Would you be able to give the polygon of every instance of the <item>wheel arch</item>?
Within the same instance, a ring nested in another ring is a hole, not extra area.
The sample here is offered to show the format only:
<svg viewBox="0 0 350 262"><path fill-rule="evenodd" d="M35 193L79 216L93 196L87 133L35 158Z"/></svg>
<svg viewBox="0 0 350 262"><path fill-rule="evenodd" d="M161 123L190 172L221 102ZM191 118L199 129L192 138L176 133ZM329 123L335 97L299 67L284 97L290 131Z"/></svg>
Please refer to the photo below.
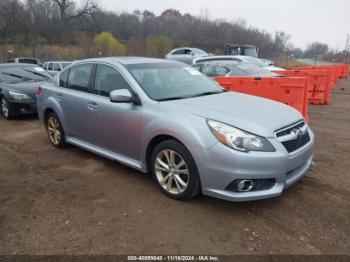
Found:
<svg viewBox="0 0 350 262"><path fill-rule="evenodd" d="M159 134L155 136L149 141L149 142L146 149L145 156L145 160L146 168L147 172L150 172L150 168L151 156L154 149L161 143L165 141L172 140L173 140L181 144L182 145L190 152L190 151L186 145L181 141L179 139L172 135L166 134Z"/></svg>

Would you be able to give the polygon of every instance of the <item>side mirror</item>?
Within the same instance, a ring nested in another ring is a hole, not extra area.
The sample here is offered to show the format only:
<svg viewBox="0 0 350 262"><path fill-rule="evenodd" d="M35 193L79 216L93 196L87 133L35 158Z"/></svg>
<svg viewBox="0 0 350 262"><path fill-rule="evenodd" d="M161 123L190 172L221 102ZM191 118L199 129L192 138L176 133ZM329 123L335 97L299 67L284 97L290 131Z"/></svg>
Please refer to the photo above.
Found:
<svg viewBox="0 0 350 262"><path fill-rule="evenodd" d="M127 89L118 89L120 90L115 90L110 93L110 101L114 103L129 103L140 104L140 101L138 97L137 96L133 96L129 90Z"/></svg>

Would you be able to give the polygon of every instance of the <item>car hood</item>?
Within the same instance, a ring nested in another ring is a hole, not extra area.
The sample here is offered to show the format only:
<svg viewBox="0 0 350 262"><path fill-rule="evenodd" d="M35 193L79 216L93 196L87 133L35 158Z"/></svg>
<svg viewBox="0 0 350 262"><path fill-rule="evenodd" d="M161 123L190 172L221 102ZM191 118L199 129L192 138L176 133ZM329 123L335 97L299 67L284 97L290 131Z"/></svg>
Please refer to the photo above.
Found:
<svg viewBox="0 0 350 262"><path fill-rule="evenodd" d="M233 126L248 132L265 137L273 137L276 130L280 129L297 122L303 119L302 115L295 109L284 104L267 99L235 92L229 92L225 93L194 98L162 102L166 106L174 110L182 112L184 111L204 118L219 121Z"/></svg>
<svg viewBox="0 0 350 262"><path fill-rule="evenodd" d="M17 92L34 96L36 92L36 89L44 82L42 81L38 81L34 82L28 82L12 83L8 83L2 84L2 88L7 90L10 91Z"/></svg>

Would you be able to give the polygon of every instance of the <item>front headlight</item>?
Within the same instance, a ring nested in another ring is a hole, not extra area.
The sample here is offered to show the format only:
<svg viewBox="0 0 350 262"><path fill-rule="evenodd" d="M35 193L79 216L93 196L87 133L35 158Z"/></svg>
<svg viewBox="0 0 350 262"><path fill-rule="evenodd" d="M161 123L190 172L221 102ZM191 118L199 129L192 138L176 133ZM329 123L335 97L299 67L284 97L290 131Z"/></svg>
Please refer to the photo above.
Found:
<svg viewBox="0 0 350 262"><path fill-rule="evenodd" d="M274 152L275 149L270 142L266 139L246 132L226 124L212 120L207 120L208 125L210 129L214 135L220 142L229 147L243 152L256 151L270 152Z"/></svg>
<svg viewBox="0 0 350 262"><path fill-rule="evenodd" d="M13 99L18 100L27 100L32 98L30 96L26 94L18 93L10 91L9 90L9 94Z"/></svg>

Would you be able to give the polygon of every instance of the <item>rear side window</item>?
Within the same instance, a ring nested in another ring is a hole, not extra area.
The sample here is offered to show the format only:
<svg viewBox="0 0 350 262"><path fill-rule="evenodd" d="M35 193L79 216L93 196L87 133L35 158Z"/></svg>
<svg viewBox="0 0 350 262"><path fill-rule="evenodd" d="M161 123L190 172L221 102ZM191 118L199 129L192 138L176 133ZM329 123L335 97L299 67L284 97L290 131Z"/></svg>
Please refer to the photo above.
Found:
<svg viewBox="0 0 350 262"><path fill-rule="evenodd" d="M48 68L48 70L51 70L52 72L53 68L53 63L49 63Z"/></svg>
<svg viewBox="0 0 350 262"><path fill-rule="evenodd" d="M74 67L69 70L70 71L68 79L67 88L79 91L85 92L89 92L89 81L91 73L93 66L93 64L82 64L84 65L79 65Z"/></svg>
<svg viewBox="0 0 350 262"><path fill-rule="evenodd" d="M68 70L64 72L60 75L59 80L59 86L63 88L67 87L68 76L69 74L69 70Z"/></svg>
<svg viewBox="0 0 350 262"><path fill-rule="evenodd" d="M176 51L175 51L171 54L174 55L181 55L185 54L185 49L181 49Z"/></svg>
<svg viewBox="0 0 350 262"><path fill-rule="evenodd" d="M60 64L56 63L54 65L54 69L52 70L57 71L61 71L61 69Z"/></svg>
<svg viewBox="0 0 350 262"><path fill-rule="evenodd" d="M131 91L132 93L132 91L128 83L125 79L121 74L121 73L112 67L105 65L98 65L97 67L94 85L93 89L93 93L97 94L98 95L109 97L111 91L121 89L127 89Z"/></svg>

